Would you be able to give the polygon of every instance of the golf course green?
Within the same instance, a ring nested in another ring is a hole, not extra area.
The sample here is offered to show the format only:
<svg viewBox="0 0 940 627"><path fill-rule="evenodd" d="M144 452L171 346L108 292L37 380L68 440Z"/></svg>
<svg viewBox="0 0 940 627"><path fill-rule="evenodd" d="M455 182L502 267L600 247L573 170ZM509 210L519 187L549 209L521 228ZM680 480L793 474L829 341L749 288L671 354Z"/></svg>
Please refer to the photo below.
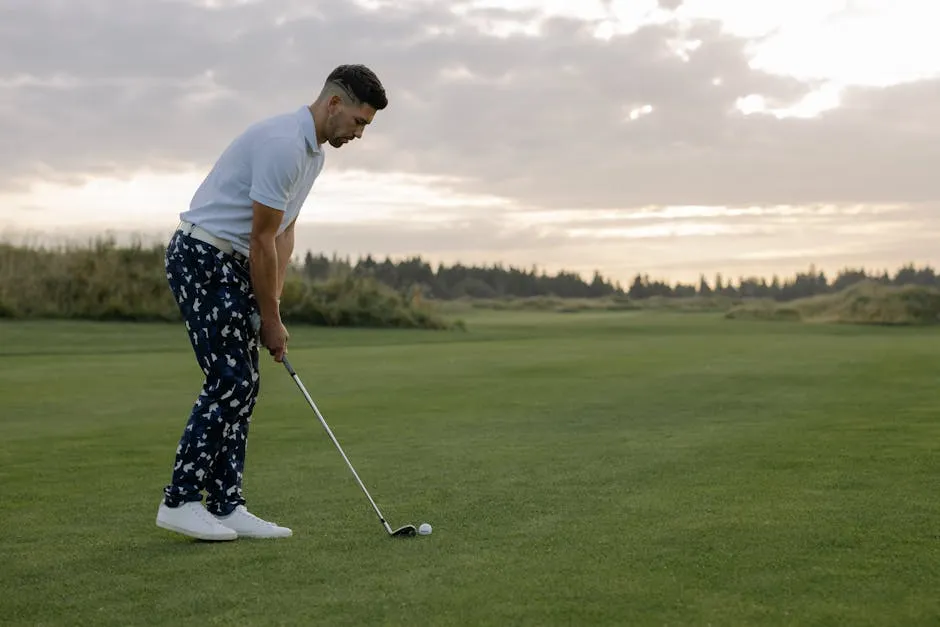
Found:
<svg viewBox="0 0 940 627"><path fill-rule="evenodd" d="M391 526L429 522L432 535L390 540L332 442L284 368L263 353L261 393L251 426L244 489L251 511L294 529L291 539L201 543L158 529L154 523L163 485L169 480L175 447L202 380L181 325L45 321L0 322L0 623L12 625L823 625L936 625L940 617L940 402L939 329L728 320L719 314L671 314L653 311L561 313L462 311L467 329L439 331L290 327L290 360Z"/></svg>

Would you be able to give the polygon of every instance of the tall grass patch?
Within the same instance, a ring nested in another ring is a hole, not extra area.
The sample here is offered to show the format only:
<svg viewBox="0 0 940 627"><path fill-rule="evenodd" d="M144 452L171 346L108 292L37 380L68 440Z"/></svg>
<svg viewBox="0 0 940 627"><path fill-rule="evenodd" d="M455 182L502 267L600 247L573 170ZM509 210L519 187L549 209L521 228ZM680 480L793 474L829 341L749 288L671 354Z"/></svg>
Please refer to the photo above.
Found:
<svg viewBox="0 0 940 627"><path fill-rule="evenodd" d="M98 239L84 246L71 245L54 248L29 248L0 243L0 319L62 319L108 321L180 321L181 317L168 286L164 266L165 246L134 244L119 247L112 239ZM286 323L303 323L328 326L384 327L440 329L462 328L463 322L448 320L416 292L401 293L372 278L337 275L314 281L305 279L297 273L289 273L282 296L282 317Z"/></svg>
<svg viewBox="0 0 940 627"><path fill-rule="evenodd" d="M766 300L757 300L743 303L729 310L725 316L730 319L777 320L823 323L888 325L932 325L940 322L940 290L934 287L911 285L895 286L867 281L861 282L834 294L820 295L782 303Z"/></svg>

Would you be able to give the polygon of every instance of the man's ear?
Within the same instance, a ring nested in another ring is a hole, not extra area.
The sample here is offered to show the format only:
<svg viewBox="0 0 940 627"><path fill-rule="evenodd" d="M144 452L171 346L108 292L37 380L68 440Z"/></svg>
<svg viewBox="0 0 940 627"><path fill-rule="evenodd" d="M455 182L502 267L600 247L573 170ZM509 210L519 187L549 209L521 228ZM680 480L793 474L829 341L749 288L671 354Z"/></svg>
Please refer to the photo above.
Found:
<svg viewBox="0 0 940 627"><path fill-rule="evenodd" d="M334 113L340 110L343 104L342 98L338 95L335 94L330 97L328 104L328 109L330 113Z"/></svg>

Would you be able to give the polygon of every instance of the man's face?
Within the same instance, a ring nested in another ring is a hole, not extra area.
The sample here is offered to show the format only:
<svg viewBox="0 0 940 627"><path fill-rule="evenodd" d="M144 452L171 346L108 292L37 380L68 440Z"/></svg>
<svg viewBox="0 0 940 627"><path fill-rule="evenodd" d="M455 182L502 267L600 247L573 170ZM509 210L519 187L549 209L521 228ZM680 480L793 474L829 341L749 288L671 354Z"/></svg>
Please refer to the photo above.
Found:
<svg viewBox="0 0 940 627"><path fill-rule="evenodd" d="M344 103L340 98L334 97L330 104L330 114L327 124L327 140L333 147L338 148L348 142L361 137L366 126L371 123L376 113L375 109L369 104L353 105Z"/></svg>

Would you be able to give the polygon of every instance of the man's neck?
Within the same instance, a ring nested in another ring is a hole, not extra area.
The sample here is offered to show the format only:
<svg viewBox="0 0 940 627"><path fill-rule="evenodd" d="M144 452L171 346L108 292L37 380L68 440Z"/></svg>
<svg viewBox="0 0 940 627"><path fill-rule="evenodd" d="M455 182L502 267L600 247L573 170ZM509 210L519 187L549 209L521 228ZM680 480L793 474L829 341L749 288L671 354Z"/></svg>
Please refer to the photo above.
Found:
<svg viewBox="0 0 940 627"><path fill-rule="evenodd" d="M325 126L325 115L321 108L318 108L316 102L308 107L309 110L313 118L316 138L319 145L323 145L326 141L324 126Z"/></svg>

